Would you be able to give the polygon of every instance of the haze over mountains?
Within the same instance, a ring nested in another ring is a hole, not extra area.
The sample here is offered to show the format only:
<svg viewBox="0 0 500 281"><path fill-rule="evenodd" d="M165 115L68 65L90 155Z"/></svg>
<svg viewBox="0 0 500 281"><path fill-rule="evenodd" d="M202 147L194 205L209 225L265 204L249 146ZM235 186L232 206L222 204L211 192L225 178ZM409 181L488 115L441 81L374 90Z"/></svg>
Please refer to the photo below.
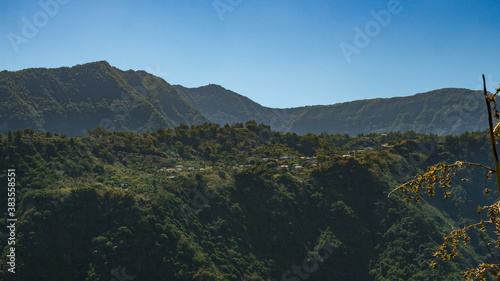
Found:
<svg viewBox="0 0 500 281"><path fill-rule="evenodd" d="M447 88L405 97L363 100L331 105L309 106L285 109L268 108L234 92L217 85L210 85L197 88L187 88L180 85L171 85L162 79L143 71L123 71L111 66L105 61L54 69L37 68L14 72L0 71L0 131L4 132L27 128L71 135L82 135L88 130L102 125L110 130L140 132L155 131L159 128L173 127L182 123L191 125L212 122L222 125L250 121L271 125L272 130L302 134L327 132L353 135L363 133L403 132L413 130L420 133L432 133L443 135L482 130L487 127L487 117L482 92L463 89Z"/></svg>

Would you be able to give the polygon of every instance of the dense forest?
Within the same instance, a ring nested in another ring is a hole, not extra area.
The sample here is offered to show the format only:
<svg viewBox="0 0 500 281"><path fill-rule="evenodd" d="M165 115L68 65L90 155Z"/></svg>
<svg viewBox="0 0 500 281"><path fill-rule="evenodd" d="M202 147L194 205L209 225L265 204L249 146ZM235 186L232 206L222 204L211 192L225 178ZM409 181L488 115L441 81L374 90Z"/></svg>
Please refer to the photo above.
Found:
<svg viewBox="0 0 500 281"><path fill-rule="evenodd" d="M16 169L16 275L8 272L7 256L11 247L4 243L0 264L0 280L159 280L459 280L465 270L488 258L487 237L472 234L470 246L460 249L462 255L433 269L430 265L445 233L456 227L478 220L477 206L492 203L498 194L494 190L485 195L482 191L493 186L480 170L469 169L460 171L456 177L465 179L452 187L452 197L445 201L442 194L418 204L406 203L402 194L388 195L397 185L409 179L429 165L439 162L452 163L458 159L490 165L487 132L466 133L455 136L424 135L413 132L379 134L301 134L271 131L269 126L249 121L225 126L208 123L190 126L183 124L153 132L137 133L107 130L102 127L87 131L84 136L74 137L29 129L0 134L0 184L7 187L9 169ZM7 231L7 219L1 219L0 229ZM7 192L2 192L0 200L7 203Z"/></svg>

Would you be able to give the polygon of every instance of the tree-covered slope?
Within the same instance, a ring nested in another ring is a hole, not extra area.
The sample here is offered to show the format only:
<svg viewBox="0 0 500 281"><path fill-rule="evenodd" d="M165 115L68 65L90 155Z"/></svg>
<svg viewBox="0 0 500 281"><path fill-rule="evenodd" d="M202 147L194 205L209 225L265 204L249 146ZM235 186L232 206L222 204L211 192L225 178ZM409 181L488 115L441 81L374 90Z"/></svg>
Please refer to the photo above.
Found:
<svg viewBox="0 0 500 281"><path fill-rule="evenodd" d="M122 71L111 66L104 61L67 68L47 69L42 68L25 70L14 72L0 71L0 131L32 128L36 130L44 130L71 135L84 135L86 130L102 126L112 130L124 130L136 132L154 131L161 127L172 127L181 123L198 124L208 121L200 112L190 106L170 85L160 78L154 76L142 71Z"/></svg>
<svg viewBox="0 0 500 281"><path fill-rule="evenodd" d="M263 106L246 97L224 88L218 85L211 85L195 88L187 88L180 85L173 85L177 92L185 98L192 106L200 111L205 116L213 122L221 125L238 123L253 120L260 123L271 125L273 129L284 131L290 120L281 117L282 110L269 108Z"/></svg>
<svg viewBox="0 0 500 281"><path fill-rule="evenodd" d="M309 132L316 133L326 132L354 134L363 133L404 132L412 130L419 133L432 133L442 135L458 134L468 131L480 131L487 128L487 114L484 108L484 95L479 91L473 91L465 89L447 88L411 96L382 99L363 100L326 106L319 106L296 108L291 111L295 121L291 125L290 130L302 134Z"/></svg>
<svg viewBox="0 0 500 281"><path fill-rule="evenodd" d="M374 132L404 132L412 130L419 133L433 133L441 135L458 134L468 131L475 131L484 130L487 126L487 118L482 106L484 102L483 93L465 89L447 88L405 97L363 100L331 105L312 106L283 109L276 109L264 107L245 97L216 85L212 85L196 88L187 88L177 85L174 86L183 97L212 121L221 125L254 120L260 123L268 124L275 130L305 134L309 132L317 134L324 132L331 133L346 133L351 135Z"/></svg>
<svg viewBox="0 0 500 281"><path fill-rule="evenodd" d="M474 174L458 174L471 178L456 189L457 201L414 204L403 203L397 194L386 197L396 184L433 162L471 158L488 165L486 134L480 133L440 138L412 133L372 134L354 137L344 135L280 134L254 122L222 127L213 123L195 126L182 125L149 133L110 132L102 128L91 130L83 137L72 138L27 130L0 135L0 175L0 184L7 186L7 169L16 169L16 276L9 273L6 257L10 249L5 243L0 261L1 280L106 280L134 277L139 280L459 280L462 271L472 266L488 252L483 248L470 248L462 256L433 270L429 264L445 233L466 220L474 219L475 207L488 197L479 194L486 183ZM479 238L473 237L470 244L477 247ZM0 200L7 202L7 193L0 193ZM0 228L6 229L6 219L1 219ZM388 142L393 146L381 145Z"/></svg>
<svg viewBox="0 0 500 281"><path fill-rule="evenodd" d="M312 106L284 109L268 108L234 92L217 85L212 85L196 88L188 88L178 85L172 86L160 78L142 71L122 71L104 61L67 68L48 69L40 68L12 72L0 71L0 132L29 128L67 134L71 136L83 135L87 129L103 126L110 130L139 132L154 131L163 127L173 127L182 123L193 125L209 121L223 125L254 120L271 126L273 130L303 134L310 133L344 133L352 135L374 132L403 132L411 130L420 133L435 133L440 135L457 134L467 131L483 130L486 126L486 113L481 110L482 94L471 90L448 88L406 97L365 100L322 106Z"/></svg>

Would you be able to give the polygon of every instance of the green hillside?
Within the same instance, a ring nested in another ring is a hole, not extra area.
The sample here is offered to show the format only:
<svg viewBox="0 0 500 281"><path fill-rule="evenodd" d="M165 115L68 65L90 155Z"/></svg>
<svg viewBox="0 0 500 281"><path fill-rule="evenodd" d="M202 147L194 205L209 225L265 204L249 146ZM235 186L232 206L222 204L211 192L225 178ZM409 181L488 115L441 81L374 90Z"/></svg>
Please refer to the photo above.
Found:
<svg viewBox="0 0 500 281"><path fill-rule="evenodd" d="M354 135L360 133L406 132L412 130L419 133L432 133L442 135L458 134L468 131L479 131L487 128L487 112L483 109L484 97L482 91L473 91L465 89L447 88L411 96L383 99L364 100L325 106L306 107L293 109L290 113L295 116L290 130L302 134L309 132L316 133L326 132L343 133Z"/></svg>
<svg viewBox="0 0 500 281"><path fill-rule="evenodd" d="M221 125L254 120L260 123L269 124L275 130L305 134L309 132L319 134L323 132L332 133L345 133L351 135L374 132L382 133L387 132L404 132L412 130L419 133L432 133L441 135L458 134L468 131L479 131L487 128L487 115L481 106L484 102L483 94L479 91L451 88L442 89L406 97L383 99L362 100L331 105L311 106L285 109L269 108L260 105L245 97L216 85L212 85L191 89L180 86L174 85L178 92L190 103L212 121Z"/></svg>
<svg viewBox="0 0 500 281"><path fill-rule="evenodd" d="M468 131L478 131L486 128L486 113L482 110L482 94L471 90L449 88L400 98L363 100L337 104L283 109L265 107L241 95L217 85L212 85L196 88L187 88L180 85L172 86L160 78L142 71L123 71L111 66L105 61L76 66L53 69L30 69L14 72L0 71L0 132L28 129L61 133L71 136L84 135L87 130L102 126L112 131L148 132L167 127L171 128L182 123L192 125L212 122L220 125L242 123L252 120L268 125L274 130L301 134L312 133L319 134L323 132L355 135L361 133L405 132L412 130L419 133L432 133L440 135L459 134Z"/></svg>
<svg viewBox="0 0 500 281"><path fill-rule="evenodd" d="M15 72L0 71L0 131L32 128L36 130L49 131L71 135L84 135L86 130L102 126L112 130L139 132L154 131L161 127L172 127L181 123L200 124L209 121L188 104L176 92L171 86L162 79L141 71L123 71L110 66L107 62L103 61L68 68L46 69L41 68L24 70Z"/></svg>
<svg viewBox="0 0 500 281"><path fill-rule="evenodd" d="M173 85L177 92L187 100L192 106L200 111L205 116L213 122L221 125L238 123L253 120L259 123L270 125L274 128L285 128L288 120L280 118L280 114L281 110L264 107L248 98L226 89L218 85L211 85L195 88L187 88L180 85Z"/></svg>
<svg viewBox="0 0 500 281"><path fill-rule="evenodd" d="M16 169L16 280L107 280L133 277L137 280L450 280L459 280L462 271L474 266L488 255L479 237L471 236L471 247L461 249L462 255L433 269L429 265L443 238L452 228L477 219L475 208L493 200L498 194L482 195L481 190L489 185L479 173L467 170L457 176L471 179L455 186L450 200L434 200L417 204L404 204L401 194L387 195L396 185L432 163L460 159L489 164L486 133L477 133L443 137L420 135L413 133L370 134L351 137L344 135L280 134L253 122L231 126L208 124L190 127L183 125L150 133L111 132L101 128L88 131L86 136L73 138L28 130L0 135L0 171ZM11 248L4 243L0 263L0 280L14 280L5 259ZM6 230L7 208L3 208L0 228ZM0 179L1 186L7 186L7 173L1 172ZM7 202L7 192L0 194L0 200Z"/></svg>

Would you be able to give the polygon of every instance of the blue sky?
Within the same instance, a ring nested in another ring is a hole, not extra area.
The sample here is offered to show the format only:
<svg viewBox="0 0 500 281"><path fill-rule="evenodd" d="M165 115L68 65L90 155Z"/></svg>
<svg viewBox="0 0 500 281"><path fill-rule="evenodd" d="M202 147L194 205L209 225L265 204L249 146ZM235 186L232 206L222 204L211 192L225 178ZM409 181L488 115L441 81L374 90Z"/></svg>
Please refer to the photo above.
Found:
<svg viewBox="0 0 500 281"><path fill-rule="evenodd" d="M229 0L161 0L156 1L110 0L42 0L38 1L0 1L0 69L10 71L34 67L61 67L103 60L121 69L145 70L161 77L171 84L180 84L189 87L217 84L246 96L263 105L273 107L289 107L335 103L363 99L411 95L445 87L480 89L480 75L484 72L492 90L500 80L500 1L455 1L400 0L367 1Z"/></svg>

